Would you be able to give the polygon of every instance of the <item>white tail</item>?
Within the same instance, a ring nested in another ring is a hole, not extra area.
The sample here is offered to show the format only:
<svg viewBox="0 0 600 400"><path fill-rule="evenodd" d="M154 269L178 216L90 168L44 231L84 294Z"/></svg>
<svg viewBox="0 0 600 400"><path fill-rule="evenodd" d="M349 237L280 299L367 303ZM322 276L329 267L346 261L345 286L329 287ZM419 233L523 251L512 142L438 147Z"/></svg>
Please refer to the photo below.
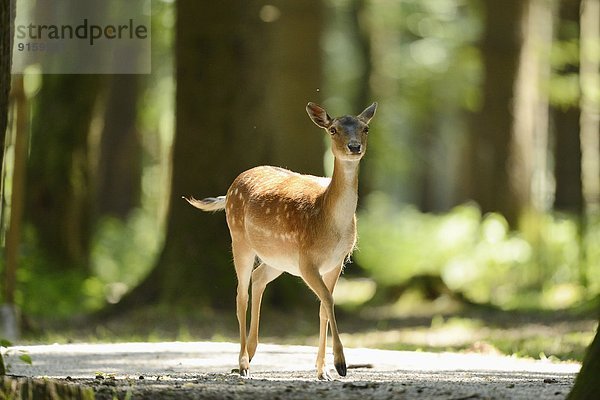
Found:
<svg viewBox="0 0 600 400"><path fill-rule="evenodd" d="M324 109L312 102L305 107L313 123L329 132L335 159L333 178L323 178L295 173L281 168L266 166L257 167L244 172L235 179L225 196L200 200L186 199L191 205L206 211L215 211L225 208L227 221L231 235L235 269L238 278L237 307L241 346L239 358L240 375L249 376L249 364L257 349L261 298L267 284L285 272L301 277L320 299L320 337L316 365L318 379L331 379L325 367L325 355L328 322L332 332L335 369L342 376L346 376L347 368L335 317L332 293L347 258L354 248L356 240L355 212L357 203L358 168L367 146L368 124L376 112L377 103L374 103L357 116L330 117ZM249 285L252 280L251 332L246 337L246 319ZM253 270L256 256L262 262Z"/></svg>
<svg viewBox="0 0 600 400"><path fill-rule="evenodd" d="M204 211L215 212L224 210L226 206L226 196L221 196L214 198L207 198L200 200L196 199L193 197L187 198L183 197L188 203L197 208Z"/></svg>

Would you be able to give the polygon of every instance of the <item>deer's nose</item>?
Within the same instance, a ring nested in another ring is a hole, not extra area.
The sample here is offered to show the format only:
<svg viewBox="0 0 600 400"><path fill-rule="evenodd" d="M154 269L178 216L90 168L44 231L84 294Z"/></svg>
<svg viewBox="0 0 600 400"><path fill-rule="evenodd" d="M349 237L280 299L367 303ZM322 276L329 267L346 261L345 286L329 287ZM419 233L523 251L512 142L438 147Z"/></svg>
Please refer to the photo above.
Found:
<svg viewBox="0 0 600 400"><path fill-rule="evenodd" d="M362 147L360 143L355 143L351 142L347 146L351 153L356 154L360 154L361 152Z"/></svg>

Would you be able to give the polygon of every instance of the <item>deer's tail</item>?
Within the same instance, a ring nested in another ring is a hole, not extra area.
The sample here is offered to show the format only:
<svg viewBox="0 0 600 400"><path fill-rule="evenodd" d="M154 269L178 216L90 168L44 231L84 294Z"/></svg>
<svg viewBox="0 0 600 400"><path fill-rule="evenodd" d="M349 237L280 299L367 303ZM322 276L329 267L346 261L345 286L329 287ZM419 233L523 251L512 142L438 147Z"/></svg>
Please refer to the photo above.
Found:
<svg viewBox="0 0 600 400"><path fill-rule="evenodd" d="M220 211L225 209L226 200L226 196L219 196L217 197L211 197L200 200L196 199L193 197L188 197L190 198L183 197L188 203L197 208L201 210L209 212L213 212Z"/></svg>

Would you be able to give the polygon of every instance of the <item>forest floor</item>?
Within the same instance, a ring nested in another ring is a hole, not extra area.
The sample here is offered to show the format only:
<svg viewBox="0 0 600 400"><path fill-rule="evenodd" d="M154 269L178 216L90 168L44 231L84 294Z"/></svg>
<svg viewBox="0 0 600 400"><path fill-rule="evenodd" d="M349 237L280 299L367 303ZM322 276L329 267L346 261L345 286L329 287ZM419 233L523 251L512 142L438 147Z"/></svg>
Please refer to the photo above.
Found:
<svg viewBox="0 0 600 400"><path fill-rule="evenodd" d="M275 311L267 306L261 317L261 343L251 366L252 379L241 379L234 371L237 365L237 323L234 313L221 313L210 310L171 312L149 309L98 323L85 320L66 329L65 325L48 323L37 327L37 333L28 346L12 348L8 357L12 374L23 376L9 383L15 388L35 381L92 390L96 399L176 398L217 399L302 399L306 398L357 399L369 398L444 399L564 399L572 385L587 345L591 342L598 323L595 315L579 315L566 312L508 312L483 308L452 308L429 304L421 309L382 308L339 310L338 320L350 367L347 377L341 378L332 370L333 382L320 382L315 379L314 365L318 327L317 311ZM18 350L27 351L34 362L31 366L18 362Z"/></svg>
<svg viewBox="0 0 600 400"><path fill-rule="evenodd" d="M237 343L201 342L166 342L160 343L80 344L32 346L15 348L14 352L25 351L33 358L33 365L14 363L11 372L16 375L41 378L58 386L51 386L56 393L61 393L61 386L78 386L94 393L95 399L163 399L167 398L188 399L316 399L320 398L349 400L366 398L375 399L558 399L566 397L580 367L579 363L543 361L490 354L437 353L346 348L346 356L350 368L347 377L338 377L332 369L333 382L320 382L315 379L314 363L316 347L261 344L251 366L251 379L242 379L235 371L238 349ZM11 380L15 390L29 380L25 378ZM331 354L328 366L332 365Z"/></svg>

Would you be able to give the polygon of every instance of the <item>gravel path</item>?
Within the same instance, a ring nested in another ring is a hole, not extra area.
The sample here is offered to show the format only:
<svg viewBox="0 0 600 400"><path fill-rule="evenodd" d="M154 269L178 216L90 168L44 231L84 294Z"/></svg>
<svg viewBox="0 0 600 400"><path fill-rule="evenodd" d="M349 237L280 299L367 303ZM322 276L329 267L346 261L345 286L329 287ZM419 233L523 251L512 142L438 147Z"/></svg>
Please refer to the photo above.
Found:
<svg viewBox="0 0 600 400"><path fill-rule="evenodd" d="M288 346L261 344L251 365L252 379L242 379L230 371L237 366L238 345L233 343L192 342L188 343L168 343L79 344L19 347L12 350L9 360L12 374L30 377L42 377L55 378L66 384L81 383L93 388L97 399L121 398L234 399L385 399L399 398L412 399L564 399L570 389L580 365L575 363L556 363L493 355L391 351L364 349L346 349L346 358L350 366L347 377L330 382L315 381L314 362L317 348L306 346ZM17 360L17 350L26 350L33 360L33 366L26 365ZM330 354L329 365L333 366Z"/></svg>

